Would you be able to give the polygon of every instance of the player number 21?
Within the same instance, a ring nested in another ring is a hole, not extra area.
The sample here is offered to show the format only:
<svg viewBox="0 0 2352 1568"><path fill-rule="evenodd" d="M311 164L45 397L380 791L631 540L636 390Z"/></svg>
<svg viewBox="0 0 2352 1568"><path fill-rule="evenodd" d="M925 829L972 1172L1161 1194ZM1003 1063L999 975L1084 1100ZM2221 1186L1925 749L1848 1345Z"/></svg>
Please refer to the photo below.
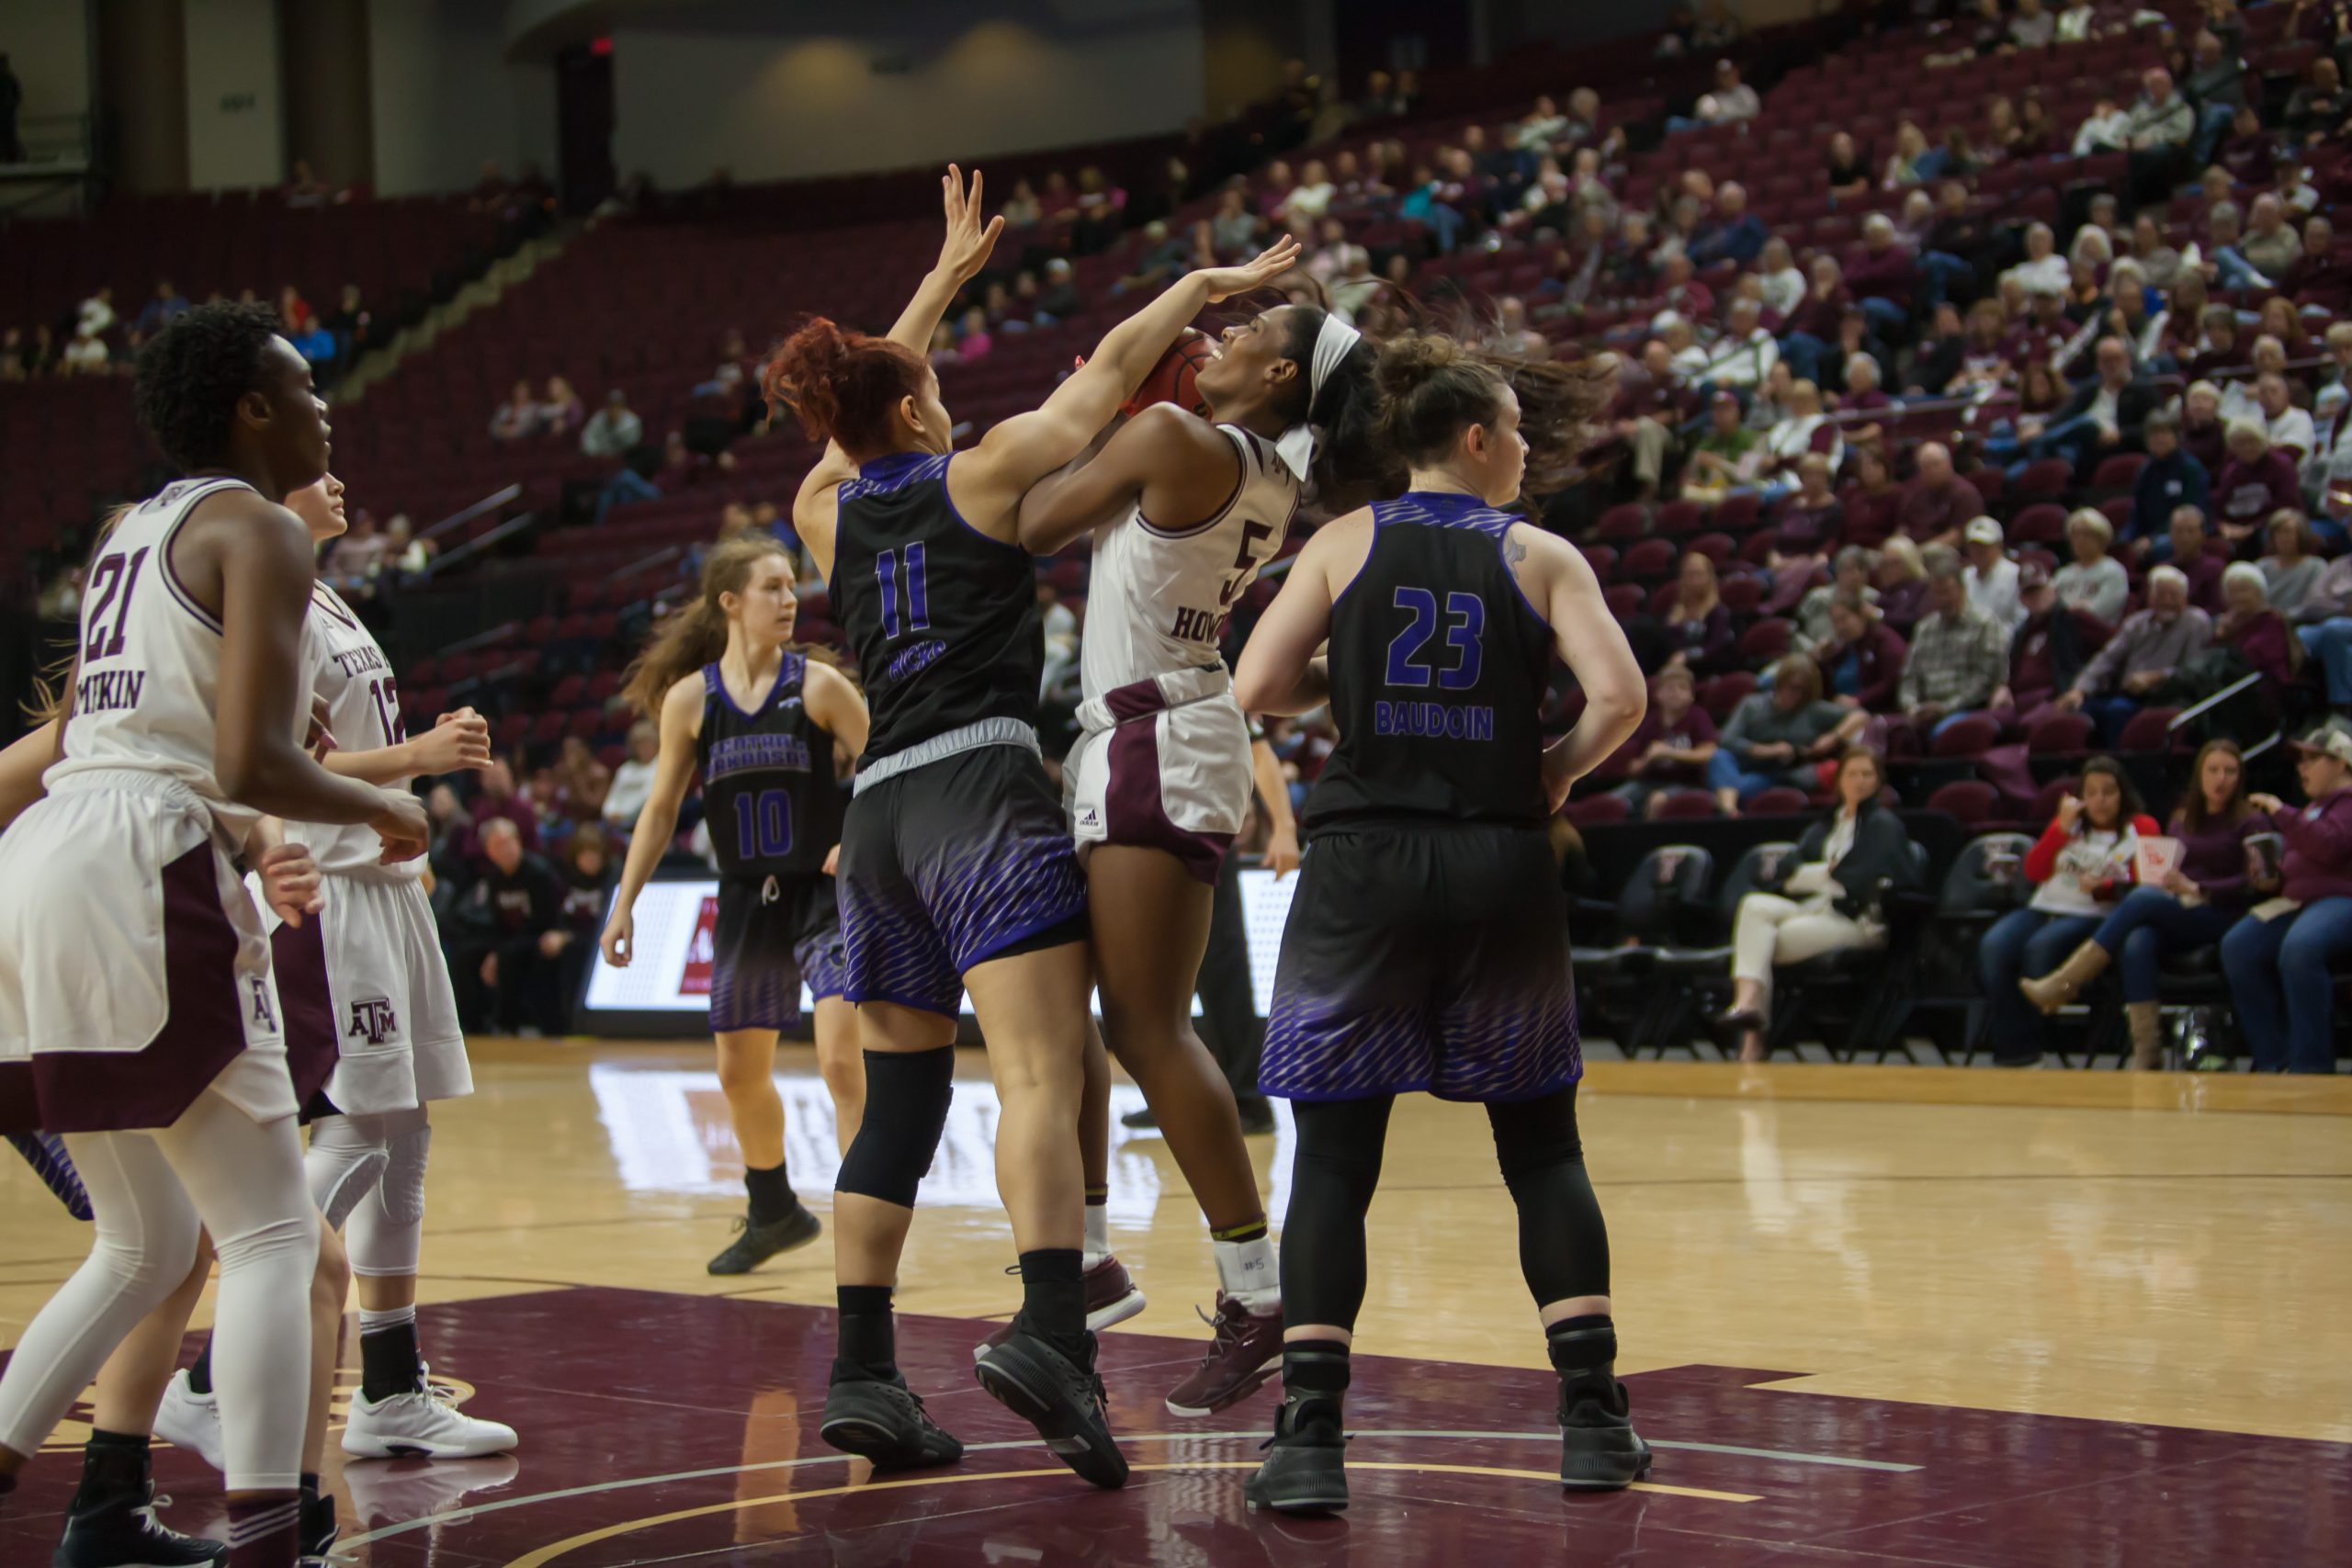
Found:
<svg viewBox="0 0 2352 1568"><path fill-rule="evenodd" d="M1483 651L1484 604L1477 593L1458 591L1446 593L1444 642L1453 656L1443 668L1434 668L1423 654L1437 634L1440 613L1435 592L1417 587L1397 587L1394 596L1394 606L1408 613L1408 625L1391 641L1388 650L1386 682L1390 687L1429 687L1434 676L1437 686L1449 691L1469 690L1478 684Z"/></svg>

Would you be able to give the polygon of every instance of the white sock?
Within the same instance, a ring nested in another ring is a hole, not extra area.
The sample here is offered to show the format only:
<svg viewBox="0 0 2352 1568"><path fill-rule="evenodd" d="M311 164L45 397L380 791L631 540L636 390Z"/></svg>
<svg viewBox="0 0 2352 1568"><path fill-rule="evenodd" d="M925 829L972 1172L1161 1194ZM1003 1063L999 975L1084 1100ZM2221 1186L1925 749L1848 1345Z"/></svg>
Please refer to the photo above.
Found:
<svg viewBox="0 0 2352 1568"><path fill-rule="evenodd" d="M1276 1253L1271 1236L1261 1236L1245 1242L1213 1242L1221 1290L1253 1314L1268 1312L1279 1305L1281 1299Z"/></svg>
<svg viewBox="0 0 2352 1568"><path fill-rule="evenodd" d="M1089 1202L1084 1207L1084 1231L1082 1268L1090 1269L1097 1266L1111 1255L1106 1204Z"/></svg>
<svg viewBox="0 0 2352 1568"><path fill-rule="evenodd" d="M414 1323L416 1319L416 1306L412 1305L381 1311L372 1311L363 1308L359 1311L360 1328L362 1335L376 1331Z"/></svg>

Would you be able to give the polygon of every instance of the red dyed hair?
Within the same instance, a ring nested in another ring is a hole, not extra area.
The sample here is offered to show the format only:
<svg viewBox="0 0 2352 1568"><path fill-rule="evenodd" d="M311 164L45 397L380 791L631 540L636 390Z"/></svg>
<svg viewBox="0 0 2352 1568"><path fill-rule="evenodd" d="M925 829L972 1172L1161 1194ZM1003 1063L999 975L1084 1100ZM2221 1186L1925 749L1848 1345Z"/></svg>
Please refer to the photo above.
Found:
<svg viewBox="0 0 2352 1568"><path fill-rule="evenodd" d="M777 347L762 372L762 389L771 403L791 406L811 439L836 441L849 456L862 459L880 454L892 446L892 412L902 399L922 393L926 366L920 355L895 342L844 329L822 316L811 318Z"/></svg>

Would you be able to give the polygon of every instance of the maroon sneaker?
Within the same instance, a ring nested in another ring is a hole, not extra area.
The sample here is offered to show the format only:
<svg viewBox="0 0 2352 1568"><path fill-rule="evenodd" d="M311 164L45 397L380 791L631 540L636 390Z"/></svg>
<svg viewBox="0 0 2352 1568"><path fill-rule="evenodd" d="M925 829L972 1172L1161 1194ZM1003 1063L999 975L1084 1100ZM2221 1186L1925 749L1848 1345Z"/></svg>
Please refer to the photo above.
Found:
<svg viewBox="0 0 2352 1568"><path fill-rule="evenodd" d="M1214 1327L1213 1344L1197 1369L1166 1397L1166 1407L1174 1415L1199 1417L1219 1412L1250 1396L1278 1371L1283 1339L1283 1319L1279 1306L1268 1313L1253 1313L1220 1291L1214 1319L1202 1314Z"/></svg>
<svg viewBox="0 0 2352 1568"><path fill-rule="evenodd" d="M1087 1312L1086 1325L1090 1331L1099 1331L1136 1316L1145 1310L1147 1299L1115 1256L1108 1256L1083 1274ZM1006 1342L1014 1332L1014 1321L1007 1320L973 1350L976 1361L990 1349Z"/></svg>

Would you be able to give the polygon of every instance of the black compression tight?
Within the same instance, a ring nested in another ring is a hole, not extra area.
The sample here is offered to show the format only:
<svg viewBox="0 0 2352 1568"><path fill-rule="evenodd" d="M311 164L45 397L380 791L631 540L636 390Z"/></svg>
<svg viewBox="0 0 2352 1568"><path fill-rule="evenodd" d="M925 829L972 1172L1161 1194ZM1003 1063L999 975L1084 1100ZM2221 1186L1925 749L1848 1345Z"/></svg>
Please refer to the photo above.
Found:
<svg viewBox="0 0 2352 1568"><path fill-rule="evenodd" d="M1367 1287L1364 1218L1379 1179L1393 1096L1293 1105L1297 1136L1291 1201L1282 1234L1281 1261L1285 1317L1292 1323L1352 1329ZM1575 1117L1575 1087L1570 1086L1538 1100L1487 1106L1499 1166L1517 1209L1521 1269L1538 1305L1610 1292L1606 1227L1584 1167Z"/></svg>

